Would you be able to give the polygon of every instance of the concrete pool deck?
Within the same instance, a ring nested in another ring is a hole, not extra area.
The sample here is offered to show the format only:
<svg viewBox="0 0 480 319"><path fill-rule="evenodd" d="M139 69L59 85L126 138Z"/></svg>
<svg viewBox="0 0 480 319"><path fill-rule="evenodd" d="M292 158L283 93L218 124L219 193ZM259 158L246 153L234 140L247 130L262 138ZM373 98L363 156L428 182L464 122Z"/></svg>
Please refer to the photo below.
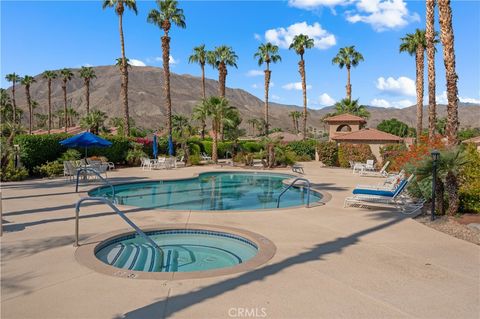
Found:
<svg viewBox="0 0 480 319"><path fill-rule="evenodd" d="M79 264L74 258L74 204L79 198L72 183L61 179L6 183L2 184L4 232L1 242L1 318L207 318L397 318L410 317L433 318L480 318L480 247L436 231L398 213L387 210L369 210L358 208L343 208L343 201L357 183L377 183L378 179L352 175L350 170L322 168L316 162L304 163L306 176L316 187L332 194L332 199L324 206L255 212L184 212L146 210L122 206L128 217L141 227L161 226L174 223L230 226L258 233L273 241L277 248L276 255L265 264L248 272L210 278L167 281L118 278L101 274ZM100 234L126 228L126 224L104 205L90 204L82 208L80 226L81 240ZM138 168L121 169L108 175L112 182L136 181L153 179L189 177L199 172L232 169L210 166L184 168L173 170L143 171ZM291 172L287 170L274 170L280 172Z"/></svg>

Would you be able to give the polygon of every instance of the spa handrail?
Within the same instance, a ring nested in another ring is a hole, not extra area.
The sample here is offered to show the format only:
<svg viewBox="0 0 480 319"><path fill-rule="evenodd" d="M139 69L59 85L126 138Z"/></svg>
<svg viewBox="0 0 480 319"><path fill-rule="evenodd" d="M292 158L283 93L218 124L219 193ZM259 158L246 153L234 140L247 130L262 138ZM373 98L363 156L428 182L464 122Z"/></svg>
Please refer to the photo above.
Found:
<svg viewBox="0 0 480 319"><path fill-rule="evenodd" d="M302 181L306 182L307 186L307 202L306 207L309 208L310 206L310 191L311 185L308 179L307 179L299 177L297 178L295 178L280 194L277 200L277 208L279 208L280 202L280 200L283 194L294 185L297 181Z"/></svg>
<svg viewBox="0 0 480 319"><path fill-rule="evenodd" d="M130 226L134 229L136 233L155 248L161 253L161 258L163 261L163 252L161 248L150 238L134 223L109 200L103 197L84 197L77 201L75 208L75 247L79 247L79 217L80 207L83 202L88 201L95 201L104 203L108 206L117 214Z"/></svg>
<svg viewBox="0 0 480 319"><path fill-rule="evenodd" d="M106 185L111 187L112 191L112 197L114 201L115 199L115 189L114 187L108 180L101 176L101 174L96 170L92 168L86 167L82 167L77 169L76 178L76 192L78 192L79 180L79 176L82 171L84 171L88 172L88 171L92 172L100 178Z"/></svg>

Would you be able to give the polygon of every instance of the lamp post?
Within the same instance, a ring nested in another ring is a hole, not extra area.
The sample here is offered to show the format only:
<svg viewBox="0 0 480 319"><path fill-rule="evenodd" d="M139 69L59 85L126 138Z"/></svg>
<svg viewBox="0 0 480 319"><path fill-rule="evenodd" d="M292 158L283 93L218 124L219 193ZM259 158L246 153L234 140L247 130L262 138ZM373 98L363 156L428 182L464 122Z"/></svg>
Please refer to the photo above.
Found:
<svg viewBox="0 0 480 319"><path fill-rule="evenodd" d="M437 162L440 156L440 152L437 150L432 150L431 153L432 158L433 162L432 171L432 197L431 214L431 218L432 222L435 218L435 214L436 190L437 168Z"/></svg>

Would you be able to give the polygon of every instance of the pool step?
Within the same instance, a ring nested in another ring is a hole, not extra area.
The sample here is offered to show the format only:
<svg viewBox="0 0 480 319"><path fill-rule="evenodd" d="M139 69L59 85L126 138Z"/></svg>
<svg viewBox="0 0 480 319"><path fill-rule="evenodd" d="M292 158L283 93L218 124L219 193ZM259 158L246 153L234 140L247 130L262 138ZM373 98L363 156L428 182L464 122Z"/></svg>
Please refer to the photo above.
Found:
<svg viewBox="0 0 480 319"><path fill-rule="evenodd" d="M111 265L120 268L139 271L154 272L162 271L163 266L161 263L161 254L153 247L147 244L127 243L120 243L117 245L113 246L110 250L106 252L106 262Z"/></svg>

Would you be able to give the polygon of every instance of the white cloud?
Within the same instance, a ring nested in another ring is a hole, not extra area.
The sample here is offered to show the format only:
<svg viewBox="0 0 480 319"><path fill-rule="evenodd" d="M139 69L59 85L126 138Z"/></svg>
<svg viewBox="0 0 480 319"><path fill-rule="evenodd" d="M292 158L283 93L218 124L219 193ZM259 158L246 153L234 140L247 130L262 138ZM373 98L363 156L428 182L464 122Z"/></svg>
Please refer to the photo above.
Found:
<svg viewBox="0 0 480 319"><path fill-rule="evenodd" d="M336 101L326 93L324 93L320 95L319 100L320 105L325 106L330 106L334 104L335 104Z"/></svg>
<svg viewBox="0 0 480 319"><path fill-rule="evenodd" d="M281 100L281 97L277 95L273 94L272 93L271 98L272 100L279 101Z"/></svg>
<svg viewBox="0 0 480 319"><path fill-rule="evenodd" d="M163 58L160 56L156 56L158 57L148 58L145 60L149 63L159 62L161 63L163 62ZM179 63L179 60L175 59L171 54L169 57L169 64L171 65L175 65Z"/></svg>
<svg viewBox="0 0 480 319"><path fill-rule="evenodd" d="M129 61L128 61L130 65L134 66L145 67L146 65L143 61L136 59L129 59Z"/></svg>
<svg viewBox="0 0 480 319"><path fill-rule="evenodd" d="M436 98L436 103L441 104L448 104L447 92L445 91L443 91L441 95L437 95ZM480 104L480 99L477 99L468 97L464 97L458 96L459 101L465 103L469 103Z"/></svg>
<svg viewBox="0 0 480 319"><path fill-rule="evenodd" d="M363 22L369 24L377 31L384 31L388 29L397 29L406 26L408 23L420 21L419 15L416 13L410 14L406 4L403 0L359 0L356 4L357 11L353 12L354 11L347 12L346 20L352 23Z"/></svg>
<svg viewBox="0 0 480 319"><path fill-rule="evenodd" d="M400 109L408 107L409 107L415 104L411 101L407 99L396 101L394 101L390 102L384 99L380 99L374 98L370 103L370 105L378 107L391 108L400 108Z"/></svg>
<svg viewBox="0 0 480 319"><path fill-rule="evenodd" d="M261 84L254 83L253 85L252 83L252 88L257 89L264 88L264 84L263 83ZM272 82L271 81L269 86L270 88L274 87L274 83Z"/></svg>
<svg viewBox="0 0 480 319"><path fill-rule="evenodd" d="M324 29L321 26L317 21L313 25L309 25L305 22L299 22L289 26L286 28L281 27L274 29L270 29L265 32L265 38L267 41L286 49L289 47L292 42L295 35L304 34L314 39L314 44L315 48L320 49L328 49L336 44L336 40L335 36Z"/></svg>
<svg viewBox="0 0 480 319"><path fill-rule="evenodd" d="M302 83L300 82L295 82L293 83L289 83L282 86L283 89L290 90L302 90ZM311 89L312 87L311 85L307 85L307 90Z"/></svg>
<svg viewBox="0 0 480 319"><path fill-rule="evenodd" d="M396 79L392 77L388 77L386 80L383 76L377 79L376 87L380 90L386 93L397 95L416 96L416 88L414 80L407 77L402 76Z"/></svg>
<svg viewBox="0 0 480 319"><path fill-rule="evenodd" d="M293 7L304 9L313 9L321 6L332 7L339 5L343 5L347 4L352 1L350 0L289 0L289 5Z"/></svg>
<svg viewBox="0 0 480 319"><path fill-rule="evenodd" d="M258 41L261 41L262 39L261 35L257 33L254 33L254 39Z"/></svg>
<svg viewBox="0 0 480 319"><path fill-rule="evenodd" d="M264 75L264 71L258 70L249 70L246 74L246 76L251 77L259 76L263 76Z"/></svg>
<svg viewBox="0 0 480 319"><path fill-rule="evenodd" d="M252 88L257 89L259 88L259 85L257 84L252 84Z"/></svg>

